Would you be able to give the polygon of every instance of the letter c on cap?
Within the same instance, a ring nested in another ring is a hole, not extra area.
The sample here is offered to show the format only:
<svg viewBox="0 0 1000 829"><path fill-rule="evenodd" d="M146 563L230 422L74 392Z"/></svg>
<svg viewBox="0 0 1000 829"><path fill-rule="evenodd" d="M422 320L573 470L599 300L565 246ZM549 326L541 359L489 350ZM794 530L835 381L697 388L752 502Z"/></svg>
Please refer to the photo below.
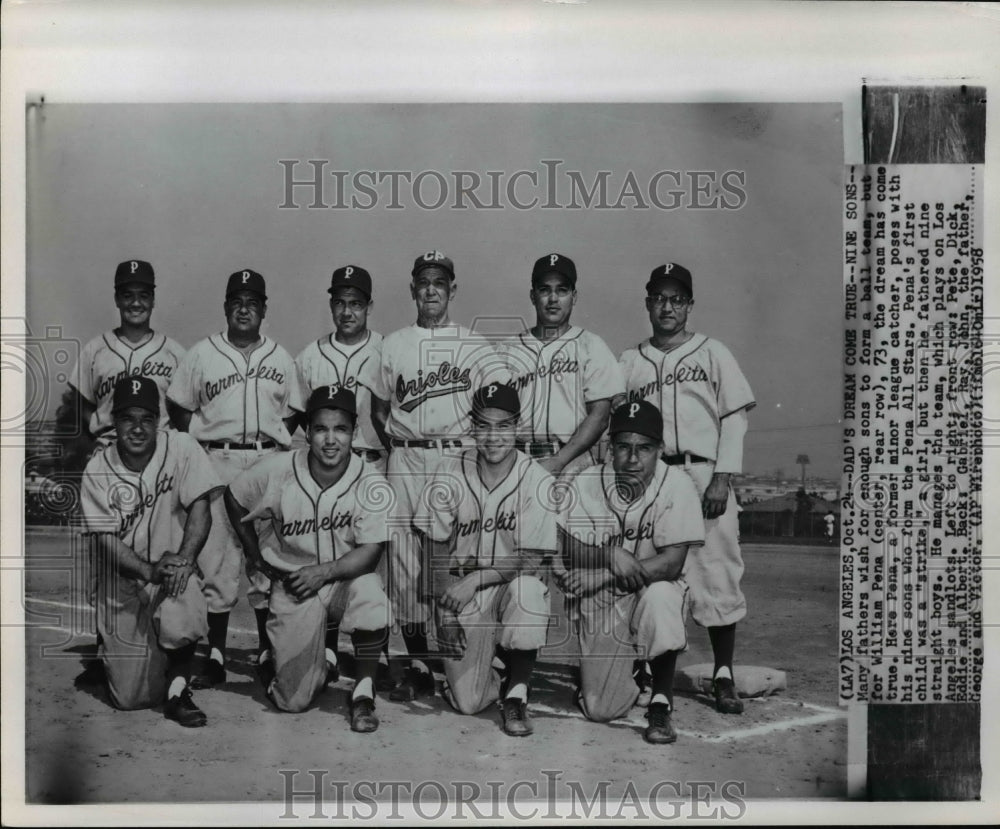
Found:
<svg viewBox="0 0 1000 829"><path fill-rule="evenodd" d="M497 384L491 384L487 389L487 398L490 399L493 397L497 389Z"/></svg>
<svg viewBox="0 0 1000 829"><path fill-rule="evenodd" d="M345 278L348 279L353 275L354 270L353 266L347 266L345 269Z"/></svg>
<svg viewBox="0 0 1000 829"><path fill-rule="evenodd" d="M141 382L137 380L132 380L132 395L138 395L141 389Z"/></svg>
<svg viewBox="0 0 1000 829"><path fill-rule="evenodd" d="M134 260L130 260L130 273L135 274L139 267L139 263Z"/></svg>
<svg viewBox="0 0 1000 829"><path fill-rule="evenodd" d="M246 270L242 272L242 284L247 284L249 280L250 276L250 272Z"/></svg>
<svg viewBox="0 0 1000 829"><path fill-rule="evenodd" d="M636 403L631 403L629 410L629 418L634 418L640 407L640 404Z"/></svg>
<svg viewBox="0 0 1000 829"><path fill-rule="evenodd" d="M549 256L550 262L550 266L554 266L560 257L556 254L552 254Z"/></svg>

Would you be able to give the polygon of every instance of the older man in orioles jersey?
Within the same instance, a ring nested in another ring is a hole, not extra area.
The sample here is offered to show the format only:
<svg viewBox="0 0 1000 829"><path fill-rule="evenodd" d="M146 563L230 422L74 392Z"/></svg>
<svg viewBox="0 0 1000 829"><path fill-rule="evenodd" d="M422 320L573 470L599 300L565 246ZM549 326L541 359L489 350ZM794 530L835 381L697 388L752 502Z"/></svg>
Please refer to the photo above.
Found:
<svg viewBox="0 0 1000 829"><path fill-rule="evenodd" d="M631 673L636 657L650 661L652 676L652 698L647 714L646 742L661 744L677 740L671 718L676 657L686 647L685 624L686 587L682 574L691 547L700 543L705 535L696 488L684 473L661 462L663 422L657 408L643 401L621 405L610 416L610 461L582 471L572 481L573 497L564 498L561 525L568 570L562 574L563 590L580 600L579 631L581 685L577 700L588 719L603 722L625 715L640 693Z"/></svg>
<svg viewBox="0 0 1000 829"><path fill-rule="evenodd" d="M100 653L112 702L121 709L147 708L164 703L164 716L186 727L205 726L207 717L193 702L189 684L195 644L207 634L206 606L201 587L199 557L211 526L210 496L222 486L200 446L188 434L157 430L161 411L158 387L150 377L123 377L115 386L110 407L117 437L114 443L97 452L88 463L81 482L81 507L85 526L106 566L99 568L97 622L102 638Z"/></svg>
<svg viewBox="0 0 1000 829"><path fill-rule="evenodd" d="M354 393L336 384L315 388L306 405L308 448L269 457L237 477L226 491L227 511L247 557L272 578L266 629L274 652L273 670L261 670L268 696L280 710L296 712L306 709L328 680L324 654L327 619L331 617L352 635L356 656L356 682L351 697L351 729L366 734L380 725L374 711L374 675L391 620L389 604L376 570L386 542L392 498L385 477L350 451L357 415ZM254 520L271 522L280 543L276 549L260 549Z"/></svg>
<svg viewBox="0 0 1000 829"><path fill-rule="evenodd" d="M543 562L554 557L556 546L556 511L552 477L539 464L515 448L515 434L521 413L517 391L511 386L495 383L479 388L472 401L472 430L477 446L441 461L414 518L414 525L427 535L429 556L424 560L437 602L439 644L452 656L445 660L446 698L461 713L476 714L500 698L504 731L510 736L527 736L534 730L526 708L531 676L539 648L545 645L549 618L549 594L538 573ZM507 677L501 688L500 673L493 668L494 653L499 649Z"/></svg>
<svg viewBox="0 0 1000 829"><path fill-rule="evenodd" d="M436 690L431 670L441 667L429 658L427 627L431 614L428 598L418 589L424 551L410 525L429 478L444 454L460 451L469 433L471 401L474 390L488 381L508 377L490 341L449 319L449 306L457 291L454 262L441 251L430 251L417 257L412 268L410 290L417 309L417 323L388 335L383 342L381 367L373 394L373 409L391 445L387 476L397 498L397 530L389 548L389 592L411 663L399 684L390 694L391 700L407 701Z"/></svg>

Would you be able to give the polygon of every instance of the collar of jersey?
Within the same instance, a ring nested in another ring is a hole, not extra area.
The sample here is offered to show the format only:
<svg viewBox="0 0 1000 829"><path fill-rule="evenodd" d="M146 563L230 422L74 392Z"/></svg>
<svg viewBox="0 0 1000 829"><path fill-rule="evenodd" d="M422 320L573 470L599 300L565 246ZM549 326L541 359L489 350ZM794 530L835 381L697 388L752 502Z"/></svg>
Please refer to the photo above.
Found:
<svg viewBox="0 0 1000 829"><path fill-rule="evenodd" d="M624 507L624 512L628 512L639 507L644 507L649 504L661 487L664 479L669 470L667 466L662 460L658 460L655 468L654 475L641 498L626 504L618 498L615 483L615 473L612 462L609 458L603 465L601 469L601 483L606 502L610 505Z"/></svg>
<svg viewBox="0 0 1000 829"><path fill-rule="evenodd" d="M482 481L477 464L477 451L474 447L463 451L462 456L462 465L467 479L470 483L475 482L478 486L480 492L490 496L506 491L512 481L516 482L520 479L520 475L524 462L530 460L525 454L515 449L515 461L507 475L491 489Z"/></svg>
<svg viewBox="0 0 1000 829"><path fill-rule="evenodd" d="M352 453L347 467L339 480L325 489L320 487L313 477L308 466L308 460L309 448L297 449L292 460L297 480L315 502L333 493L335 500L341 497L353 484L359 475L362 462L361 458Z"/></svg>

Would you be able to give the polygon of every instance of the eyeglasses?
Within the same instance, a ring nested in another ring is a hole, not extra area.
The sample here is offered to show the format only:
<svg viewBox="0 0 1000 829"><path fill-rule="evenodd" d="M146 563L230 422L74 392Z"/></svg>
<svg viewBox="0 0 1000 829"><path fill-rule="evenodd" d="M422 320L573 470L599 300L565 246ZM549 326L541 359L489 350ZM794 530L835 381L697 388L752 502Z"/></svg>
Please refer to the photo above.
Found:
<svg viewBox="0 0 1000 829"><path fill-rule="evenodd" d="M659 295L647 296L647 302L655 308L660 308L669 303L672 308L676 310L682 309L690 304L690 299L680 295L669 296Z"/></svg>

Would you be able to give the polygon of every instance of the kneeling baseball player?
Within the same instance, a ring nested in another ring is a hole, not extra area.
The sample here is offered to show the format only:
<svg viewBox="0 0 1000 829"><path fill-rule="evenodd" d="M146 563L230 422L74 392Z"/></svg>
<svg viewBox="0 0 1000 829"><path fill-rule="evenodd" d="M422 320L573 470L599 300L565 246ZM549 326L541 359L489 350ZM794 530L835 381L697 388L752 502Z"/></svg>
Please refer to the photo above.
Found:
<svg viewBox="0 0 1000 829"><path fill-rule="evenodd" d="M551 502L552 475L514 446L521 411L517 392L512 386L496 383L481 387L473 396L471 418L476 448L442 460L424 493L414 517L414 524L427 538L430 590L436 598L437 639L445 658L445 699L464 714L477 714L501 698L504 731L511 736L529 736L534 729L526 707L532 673L539 648L545 645L549 618L549 594L537 573L543 561L554 556L556 548L556 514ZM496 654L504 662L505 681L492 665Z"/></svg>
<svg viewBox="0 0 1000 829"><path fill-rule="evenodd" d="M670 718L673 710L673 681L677 654L686 649L685 616L687 587L681 576L690 546L703 542L704 528L698 492L684 472L661 462L663 424L659 409L646 401L623 404L613 412L610 421L610 461L585 469L570 483L574 491L563 501L562 542L569 569L560 574L564 592L579 599L580 687L577 700L586 718L603 723L627 714L640 692L632 676L633 662L638 656L651 664L652 694L644 737L648 743L673 743L677 736Z"/></svg>
<svg viewBox="0 0 1000 829"><path fill-rule="evenodd" d="M225 491L226 510L249 561L263 569L272 581L266 628L273 650L273 669L261 672L268 696L279 709L292 712L305 711L326 684L325 636L329 617L351 634L356 656L356 682L351 699L351 730L363 733L375 731L380 723L374 712L374 677L391 620L390 605L376 570L388 536L388 519L392 500L386 478L352 453L352 438L357 417L355 395L337 384L315 388L306 405L308 448L270 456L238 476ZM277 550L260 549L254 519L270 520L280 544Z"/></svg>
<svg viewBox="0 0 1000 829"><path fill-rule="evenodd" d="M206 606L197 559L211 528L210 496L222 486L202 448L188 434L157 430L161 417L159 389L153 379L135 375L117 381L110 406L117 440L92 456L81 482L82 515L103 566L98 568L97 617L101 658L112 703L123 710L149 708L164 702L164 716L186 727L205 726L207 717L193 702L189 686L196 643L207 635Z"/></svg>

